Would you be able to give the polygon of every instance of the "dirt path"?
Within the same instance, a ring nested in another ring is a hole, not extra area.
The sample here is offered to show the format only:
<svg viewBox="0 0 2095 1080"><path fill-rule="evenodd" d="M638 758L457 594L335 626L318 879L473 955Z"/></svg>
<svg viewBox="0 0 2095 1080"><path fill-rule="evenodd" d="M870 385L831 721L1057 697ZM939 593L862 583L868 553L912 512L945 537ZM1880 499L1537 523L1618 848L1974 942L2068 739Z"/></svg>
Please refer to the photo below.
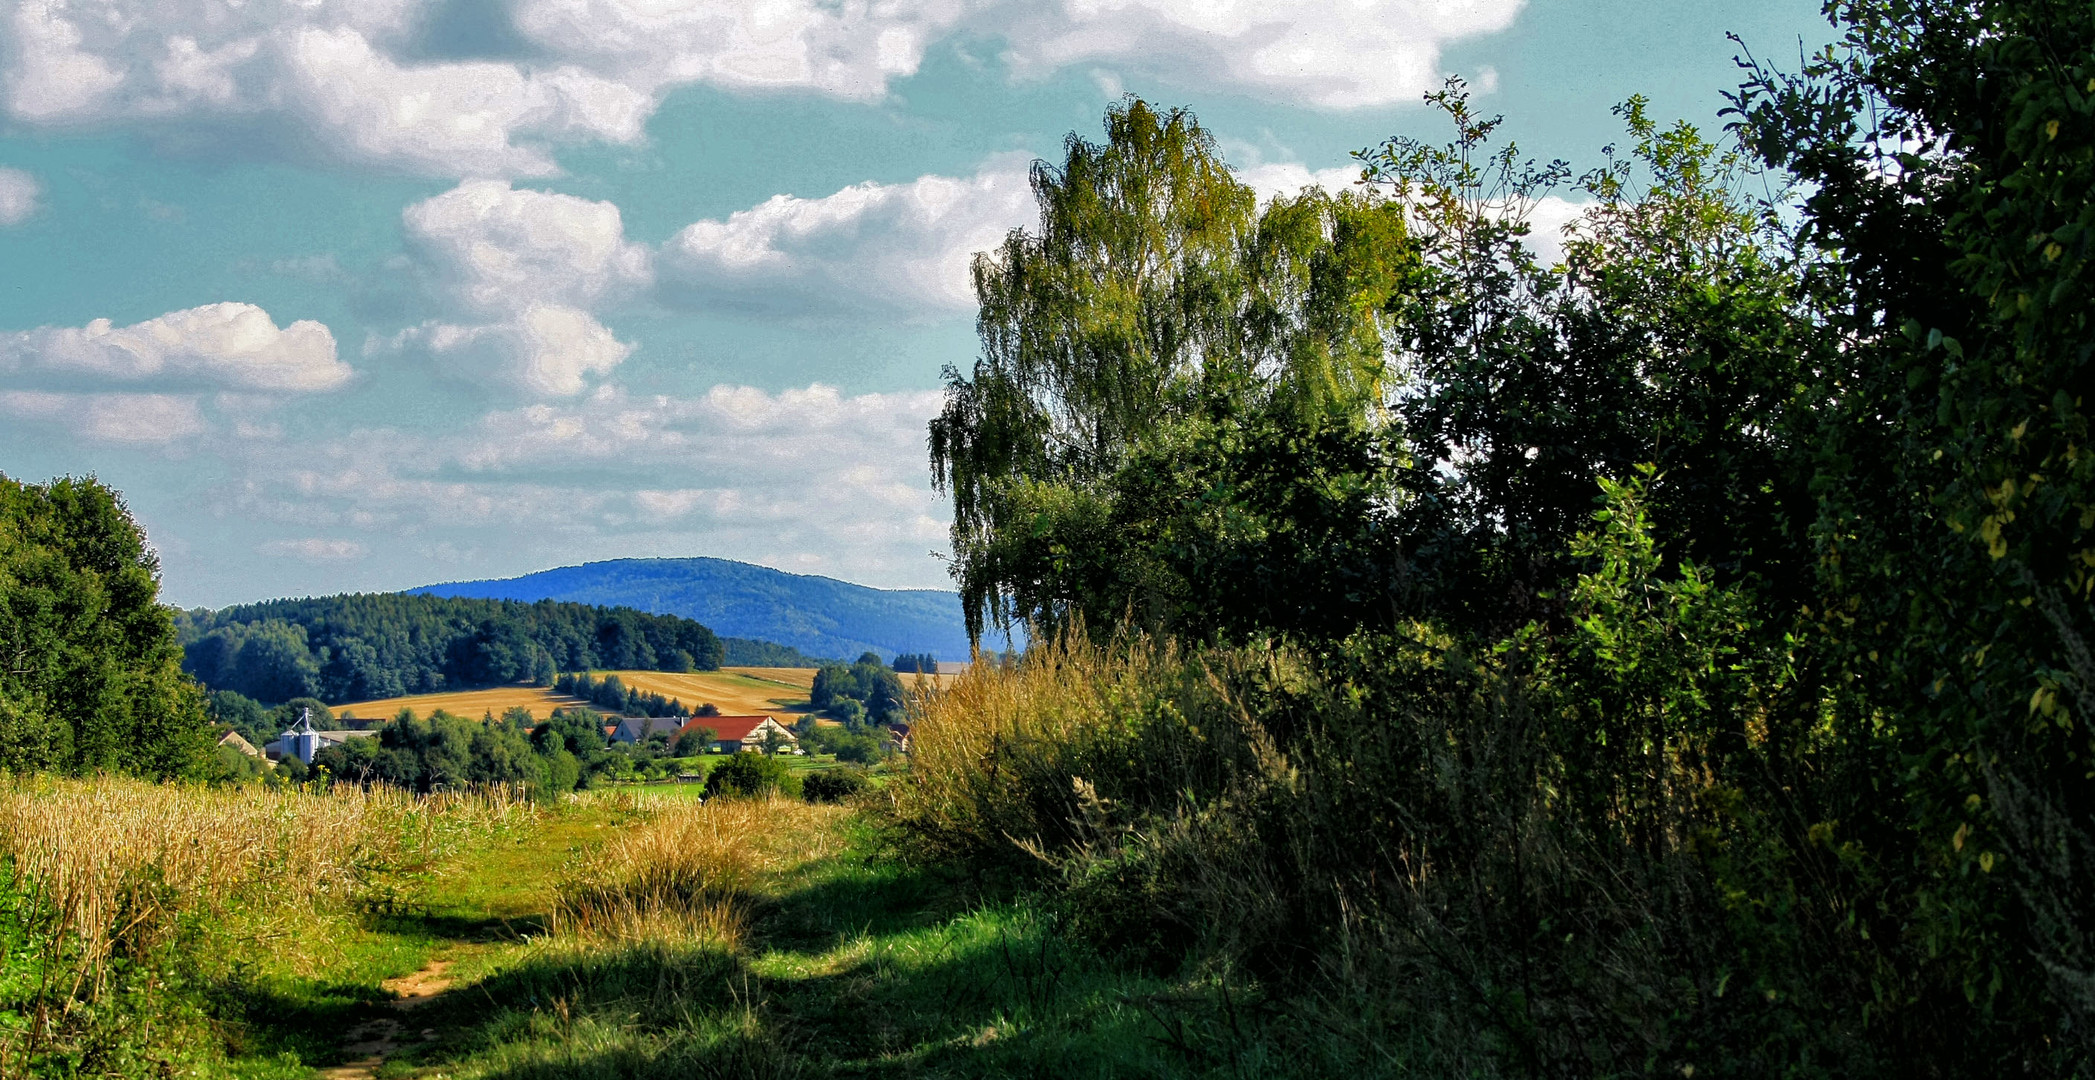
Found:
<svg viewBox="0 0 2095 1080"><path fill-rule="evenodd" d="M370 1080L389 1057L403 1048L433 1036L435 1032L427 1028L417 1029L413 1021L417 1011L440 999L452 986L446 974L452 961L436 960L416 972L383 983L383 988L399 996L389 1004L390 1015L373 1018L350 1029L344 1034L344 1049L353 1058L344 1064L321 1070L319 1074L324 1080Z"/></svg>

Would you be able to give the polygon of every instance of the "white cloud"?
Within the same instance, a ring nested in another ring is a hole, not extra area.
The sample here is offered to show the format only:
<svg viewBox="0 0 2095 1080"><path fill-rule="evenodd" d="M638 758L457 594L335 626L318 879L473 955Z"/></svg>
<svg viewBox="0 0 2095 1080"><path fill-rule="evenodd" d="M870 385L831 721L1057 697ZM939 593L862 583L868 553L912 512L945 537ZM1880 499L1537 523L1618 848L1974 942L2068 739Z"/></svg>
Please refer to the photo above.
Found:
<svg viewBox="0 0 2095 1080"><path fill-rule="evenodd" d="M1000 5L995 15L1007 23L1008 58L1019 73L1044 75L1070 65L1098 63L1151 73L1187 86L1235 89L1330 108L1381 106L1414 101L1441 82L1440 49L1447 42L1507 28L1522 7L1522 0L1269 0L1259 3L1222 3L1215 0L1061 0L1057 2Z"/></svg>
<svg viewBox="0 0 2095 1080"><path fill-rule="evenodd" d="M590 308L640 288L653 278L649 249L626 240L617 206L556 193L514 189L504 181L469 181L448 192L408 207L402 219L415 262L457 314L401 332L381 347L421 349L457 377L506 385L534 396L570 396L586 389L588 375L608 375L632 350L591 314Z"/></svg>
<svg viewBox="0 0 2095 1080"><path fill-rule="evenodd" d="M782 194L723 220L703 220L686 227L663 246L663 274L670 297L690 302L757 303L787 295L939 313L967 310L975 303L968 270L974 253L996 247L1009 230L1033 220L1036 210L1028 179L1030 156L1001 155L985 163L973 176L956 178L930 175L902 184L863 183L814 200Z"/></svg>
<svg viewBox="0 0 2095 1080"><path fill-rule="evenodd" d="M207 427L196 395L110 393L64 393L0 389L0 411L18 419L61 426L73 434L94 441L141 445L170 443L203 432Z"/></svg>
<svg viewBox="0 0 2095 1080"><path fill-rule="evenodd" d="M939 584L940 570L924 554L944 547L949 514L928 485L924 428L943 400L938 391L848 396L820 384L774 392L743 386L719 386L696 398L638 396L605 386L575 402L493 411L465 429L439 434L383 430L305 444L289 469L275 448L251 447L245 478L228 494L230 511L300 526L338 526L386 537L514 550L514 539L490 545L481 536L488 529L512 530L523 521L566 559L636 554L711 554L898 584Z"/></svg>
<svg viewBox="0 0 2095 1080"><path fill-rule="evenodd" d="M260 545L255 550L266 555L295 558L314 563L347 562L364 558L369 552L368 545L355 540L335 538L304 538L269 541Z"/></svg>
<svg viewBox="0 0 2095 1080"><path fill-rule="evenodd" d="M16 225L37 213L42 189L35 177L20 169L0 167L0 226Z"/></svg>
<svg viewBox="0 0 2095 1080"><path fill-rule="evenodd" d="M1526 239L1527 245L1542 266L1553 266L1563 261L1565 229L1593 207L1593 203L1568 200L1558 195L1547 195L1536 202L1529 212L1530 235Z"/></svg>
<svg viewBox="0 0 2095 1080"><path fill-rule="evenodd" d="M636 143L668 90L697 83L741 91L794 90L854 100L878 100L896 78L915 74L931 44L963 35L1001 39L1014 73L1039 77L1076 64L1111 86L1126 72L1154 75L1191 89L1245 92L1323 107L1382 106L1410 101L1440 81L1439 50L1449 41L1504 28L1521 8L1520 0L1270 0L1258 4L1181 0L533 0L473 6L486 31L515 42L517 59L451 58L428 36L444 0L300 0L296 3L232 3L225 0L0 0L0 111L24 124L51 127L121 124L168 132L265 130L259 144L321 158L443 176L519 176L552 174L558 148L584 142Z"/></svg>
<svg viewBox="0 0 2095 1080"><path fill-rule="evenodd" d="M1294 196L1306 188L1315 187L1334 193L1352 189L1361 177L1361 166L1352 165L1313 170L1299 162L1260 164L1237 170L1237 178L1258 193L1262 202L1278 196Z"/></svg>
<svg viewBox="0 0 2095 1080"><path fill-rule="evenodd" d="M448 373L474 381L505 384L533 396L572 396L587 388L587 375L606 375L630 354L633 346L618 341L610 330L585 311L558 305L538 304L522 309L510 321L468 326L434 322L402 332L393 339L394 347L418 346L444 365Z"/></svg>
<svg viewBox="0 0 2095 1080"><path fill-rule="evenodd" d="M335 389L349 380L354 372L338 359L331 330L317 321L301 320L279 329L263 309L246 303L220 303L174 312L121 328L102 318L78 328L49 327L0 335L0 378L105 382L158 382L274 392L308 392Z"/></svg>

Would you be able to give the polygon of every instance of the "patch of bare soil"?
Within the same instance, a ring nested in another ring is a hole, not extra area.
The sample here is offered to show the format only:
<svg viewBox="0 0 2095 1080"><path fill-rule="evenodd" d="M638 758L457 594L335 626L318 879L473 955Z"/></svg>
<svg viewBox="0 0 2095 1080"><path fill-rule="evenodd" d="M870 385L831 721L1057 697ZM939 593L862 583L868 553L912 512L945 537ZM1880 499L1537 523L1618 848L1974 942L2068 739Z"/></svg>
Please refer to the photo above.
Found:
<svg viewBox="0 0 2095 1080"><path fill-rule="evenodd" d="M319 1071L323 1080L370 1080L387 1059L404 1047L420 1042L434 1035L434 1030L423 1029L411 1033L411 1014L438 999L450 989L451 981L446 974L451 961L434 961L419 971L384 982L383 987L398 996L389 1006L391 1015L372 1018L348 1030L344 1036L344 1049L351 1059L346 1063Z"/></svg>

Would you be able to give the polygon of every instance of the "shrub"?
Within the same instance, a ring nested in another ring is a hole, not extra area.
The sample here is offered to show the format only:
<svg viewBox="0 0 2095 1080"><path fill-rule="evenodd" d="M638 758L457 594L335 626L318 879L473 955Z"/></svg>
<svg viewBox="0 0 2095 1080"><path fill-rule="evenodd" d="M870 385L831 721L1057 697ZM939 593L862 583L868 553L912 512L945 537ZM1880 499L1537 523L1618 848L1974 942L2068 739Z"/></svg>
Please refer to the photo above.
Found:
<svg viewBox="0 0 2095 1080"><path fill-rule="evenodd" d="M798 796L802 782L792 774L784 760L765 754L745 752L732 755L713 770L706 781L707 796L727 795L745 797L762 797L775 795Z"/></svg>
<svg viewBox="0 0 2095 1080"><path fill-rule="evenodd" d="M802 793L806 801L813 803L838 802L844 801L864 791L869 785L869 774L863 769L852 767L844 767L808 773L802 780Z"/></svg>

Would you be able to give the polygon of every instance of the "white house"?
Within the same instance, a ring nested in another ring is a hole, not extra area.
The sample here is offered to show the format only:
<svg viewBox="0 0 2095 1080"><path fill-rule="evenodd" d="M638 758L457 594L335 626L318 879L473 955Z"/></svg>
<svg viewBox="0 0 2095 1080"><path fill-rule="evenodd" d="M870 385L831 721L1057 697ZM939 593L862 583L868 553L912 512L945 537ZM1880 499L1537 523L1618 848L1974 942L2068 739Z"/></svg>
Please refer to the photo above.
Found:
<svg viewBox="0 0 2095 1080"><path fill-rule="evenodd" d="M797 750L798 739L789 729L768 715L724 716L694 717L684 724L678 733L703 729L713 732L713 748L715 752L761 751L765 748L768 735L775 733L782 749L792 753Z"/></svg>

